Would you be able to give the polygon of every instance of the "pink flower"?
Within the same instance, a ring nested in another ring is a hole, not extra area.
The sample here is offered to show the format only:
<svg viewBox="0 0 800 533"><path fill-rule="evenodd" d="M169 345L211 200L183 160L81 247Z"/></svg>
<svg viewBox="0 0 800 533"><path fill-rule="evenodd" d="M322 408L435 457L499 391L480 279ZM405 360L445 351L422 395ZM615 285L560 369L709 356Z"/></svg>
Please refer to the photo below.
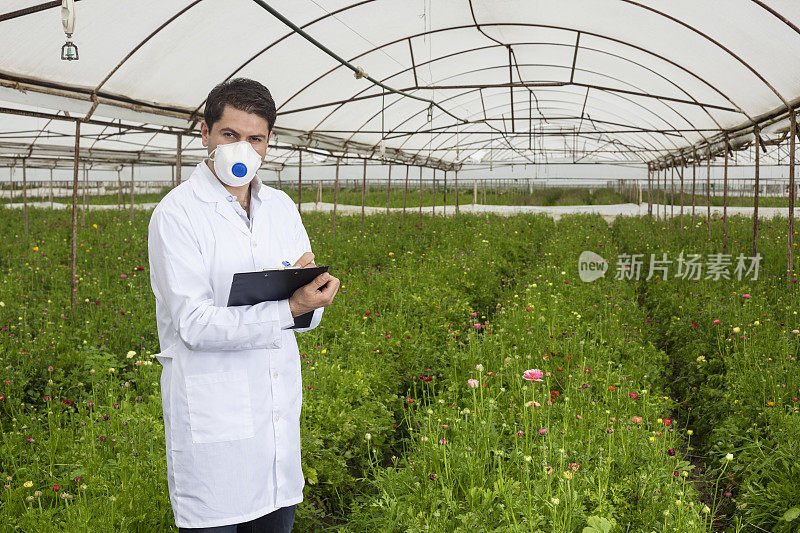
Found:
<svg viewBox="0 0 800 533"><path fill-rule="evenodd" d="M477 312L471 312L470 315L471 317L475 317L477 316Z"/></svg>
<svg viewBox="0 0 800 533"><path fill-rule="evenodd" d="M442 445L447 444L447 442L448 442L446 438L442 438L441 440L440 438L439 444Z"/></svg>
<svg viewBox="0 0 800 533"><path fill-rule="evenodd" d="M521 430L520 429L517 433L518 438L519 437L522 437L524 434L525 433Z"/></svg>
<svg viewBox="0 0 800 533"><path fill-rule="evenodd" d="M543 382L543 372L539 369L528 369L523 374L523 378L529 381L534 381Z"/></svg>
<svg viewBox="0 0 800 533"><path fill-rule="evenodd" d="M477 323L473 324L473 326L475 329L479 329L481 328L481 324L480 323Z"/></svg>
<svg viewBox="0 0 800 533"><path fill-rule="evenodd" d="M474 379L470 379L466 381L469 388L476 388L480 385L479 384L478 380Z"/></svg>
<svg viewBox="0 0 800 533"><path fill-rule="evenodd" d="M637 424L642 422L642 417L638 416L633 416L632 418L632 422Z"/></svg>
<svg viewBox="0 0 800 533"><path fill-rule="evenodd" d="M119 276L122 278L127 278L127 274L124 274L124 273Z"/></svg>
<svg viewBox="0 0 800 533"><path fill-rule="evenodd" d="M549 431L545 428L541 428L540 430L539 428L539 434L542 435L546 435L548 432Z"/></svg>
<svg viewBox="0 0 800 533"><path fill-rule="evenodd" d="M745 299L750 299L751 297L751 295L746 293L744 294L742 294L741 297Z"/></svg>
<svg viewBox="0 0 800 533"><path fill-rule="evenodd" d="M714 325L718 325L722 322L718 319L715 319L713 322Z"/></svg>

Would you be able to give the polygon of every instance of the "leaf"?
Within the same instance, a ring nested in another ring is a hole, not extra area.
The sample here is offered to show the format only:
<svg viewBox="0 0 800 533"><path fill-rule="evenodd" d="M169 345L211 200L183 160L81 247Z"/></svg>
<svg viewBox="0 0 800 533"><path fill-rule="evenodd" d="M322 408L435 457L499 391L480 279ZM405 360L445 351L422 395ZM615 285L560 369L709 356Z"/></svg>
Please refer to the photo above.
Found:
<svg viewBox="0 0 800 533"><path fill-rule="evenodd" d="M306 477L307 480L310 485L316 484L318 481L317 473L316 469L312 468L308 468L307 474Z"/></svg>
<svg viewBox="0 0 800 533"><path fill-rule="evenodd" d="M588 518L588 525L583 529L583 533L608 533L613 529L614 523L603 517L592 516Z"/></svg>
<svg viewBox="0 0 800 533"><path fill-rule="evenodd" d="M800 516L800 507L793 507L785 512L783 519L787 521L788 522L790 522L794 520Z"/></svg>

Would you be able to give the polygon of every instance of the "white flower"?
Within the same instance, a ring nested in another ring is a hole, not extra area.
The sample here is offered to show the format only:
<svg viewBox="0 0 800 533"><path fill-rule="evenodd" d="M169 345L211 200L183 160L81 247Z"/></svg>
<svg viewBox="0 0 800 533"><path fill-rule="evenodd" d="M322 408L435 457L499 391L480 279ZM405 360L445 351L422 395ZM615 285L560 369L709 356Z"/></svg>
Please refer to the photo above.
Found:
<svg viewBox="0 0 800 533"><path fill-rule="evenodd" d="M732 453L727 453L725 457L725 460L730 461L732 461L734 457Z"/></svg>
<svg viewBox="0 0 800 533"><path fill-rule="evenodd" d="M126 356L128 359L133 358L136 354L136 352L132 350L127 352Z"/></svg>
<svg viewBox="0 0 800 533"><path fill-rule="evenodd" d="M371 435L370 433L366 433L365 435L365 439L369 441L370 439L371 441Z"/></svg>
<svg viewBox="0 0 800 533"><path fill-rule="evenodd" d="M481 372L485 369L484 368L482 364L479 364L474 367L477 371Z"/></svg>

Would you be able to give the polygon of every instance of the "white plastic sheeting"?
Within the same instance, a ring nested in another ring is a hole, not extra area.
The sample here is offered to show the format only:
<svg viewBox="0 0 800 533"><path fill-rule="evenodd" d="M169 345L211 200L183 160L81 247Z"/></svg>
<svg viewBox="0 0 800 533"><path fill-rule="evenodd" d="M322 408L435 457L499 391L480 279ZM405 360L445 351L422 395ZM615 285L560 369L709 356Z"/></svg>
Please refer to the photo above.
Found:
<svg viewBox="0 0 800 533"><path fill-rule="evenodd" d="M277 146L303 146L319 153L378 156L377 145L383 137L392 158L424 164L447 163L479 164L468 156L482 154L480 165L562 162L631 164L639 166L679 149L704 143L720 132L781 115L800 97L800 3L788 0L564 0L556 2L545 0L281 0L268 3L326 47L389 86L434 101L464 123L434 108L429 122L427 103L384 91L353 73L251 0L81 0L76 2L77 22L73 40L80 49L80 61L60 61L60 49L65 40L57 7L3 20L1 16L42 4L42 0L6 0L0 8L0 107L84 116L110 122L196 130L208 90L224 79L241 76L257 79L269 87L278 105ZM0 154L30 154L74 145L72 123L0 114ZM111 159L139 152L153 158L173 156L177 145L173 133L136 132L86 123L81 130L90 146ZM296 153L276 148L269 154L275 167L296 162ZM187 135L183 146L188 159L205 154L198 138Z"/></svg>

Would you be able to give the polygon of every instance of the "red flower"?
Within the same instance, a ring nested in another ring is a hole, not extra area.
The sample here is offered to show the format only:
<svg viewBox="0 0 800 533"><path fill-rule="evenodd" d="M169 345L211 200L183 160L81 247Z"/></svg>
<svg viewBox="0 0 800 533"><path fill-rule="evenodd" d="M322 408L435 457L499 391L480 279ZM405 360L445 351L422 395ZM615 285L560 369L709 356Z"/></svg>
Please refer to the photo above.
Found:
<svg viewBox="0 0 800 533"><path fill-rule="evenodd" d="M60 486L58 485L53 485L52 489L55 493L56 492L60 490Z"/></svg>
<svg viewBox="0 0 800 533"><path fill-rule="evenodd" d="M630 398L635 400L639 398L639 396L638 394L634 392L631 392L628 394L629 398Z"/></svg>
<svg viewBox="0 0 800 533"><path fill-rule="evenodd" d="M671 425L671 419L667 418L666 417L663 421L664 425L668 426Z"/></svg>

